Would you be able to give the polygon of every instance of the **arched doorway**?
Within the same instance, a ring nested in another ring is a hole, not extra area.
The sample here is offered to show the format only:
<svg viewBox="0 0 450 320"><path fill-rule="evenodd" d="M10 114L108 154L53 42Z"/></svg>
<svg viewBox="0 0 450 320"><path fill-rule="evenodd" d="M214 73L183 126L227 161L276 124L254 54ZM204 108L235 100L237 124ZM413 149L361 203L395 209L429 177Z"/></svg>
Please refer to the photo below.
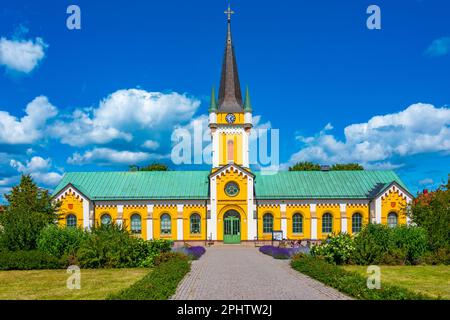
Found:
<svg viewBox="0 0 450 320"><path fill-rule="evenodd" d="M240 243L241 239L240 220L240 215L237 211L233 210L228 210L224 215L224 244L236 244Z"/></svg>

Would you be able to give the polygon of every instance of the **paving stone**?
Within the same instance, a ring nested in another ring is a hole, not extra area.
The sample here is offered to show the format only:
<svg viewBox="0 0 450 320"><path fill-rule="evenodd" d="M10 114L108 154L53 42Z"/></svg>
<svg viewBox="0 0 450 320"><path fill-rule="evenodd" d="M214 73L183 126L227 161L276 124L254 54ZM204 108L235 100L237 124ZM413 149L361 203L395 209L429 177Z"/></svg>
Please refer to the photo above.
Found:
<svg viewBox="0 0 450 320"><path fill-rule="evenodd" d="M342 293L292 269L287 260L277 260L261 253L255 247L235 246L217 246L208 248L205 254L198 260L192 262L191 271L182 281L172 299L181 300L292 300L330 300L351 299Z"/></svg>

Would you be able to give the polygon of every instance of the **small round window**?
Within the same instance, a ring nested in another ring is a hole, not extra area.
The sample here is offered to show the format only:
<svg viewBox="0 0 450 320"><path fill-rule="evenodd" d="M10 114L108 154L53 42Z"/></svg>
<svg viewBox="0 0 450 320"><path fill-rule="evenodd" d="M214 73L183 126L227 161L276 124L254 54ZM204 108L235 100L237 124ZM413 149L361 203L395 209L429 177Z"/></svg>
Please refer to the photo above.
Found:
<svg viewBox="0 0 450 320"><path fill-rule="evenodd" d="M233 182L230 182L226 184L225 188L225 192L228 196L233 197L237 195L238 195L239 191L239 187L237 183Z"/></svg>

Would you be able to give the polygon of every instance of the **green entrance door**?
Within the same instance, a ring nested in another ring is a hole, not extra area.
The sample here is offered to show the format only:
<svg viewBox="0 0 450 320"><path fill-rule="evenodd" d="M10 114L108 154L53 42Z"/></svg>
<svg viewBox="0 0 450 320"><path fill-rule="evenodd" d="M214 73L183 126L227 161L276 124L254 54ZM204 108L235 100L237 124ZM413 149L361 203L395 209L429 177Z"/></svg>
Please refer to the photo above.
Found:
<svg viewBox="0 0 450 320"><path fill-rule="evenodd" d="M240 217L239 213L233 210L227 212L224 217L224 243L227 244L236 244L240 243L241 239L240 230Z"/></svg>

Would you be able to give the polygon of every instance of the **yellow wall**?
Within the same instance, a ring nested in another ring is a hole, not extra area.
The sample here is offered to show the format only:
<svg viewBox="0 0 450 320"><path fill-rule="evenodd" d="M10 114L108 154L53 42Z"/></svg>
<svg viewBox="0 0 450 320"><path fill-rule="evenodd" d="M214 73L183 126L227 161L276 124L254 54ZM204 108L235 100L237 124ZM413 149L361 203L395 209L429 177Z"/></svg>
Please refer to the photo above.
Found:
<svg viewBox="0 0 450 320"><path fill-rule="evenodd" d="M183 236L184 240L207 240L206 229L206 207L202 205L196 205L194 206L184 206L183 213ZM200 234L191 234L190 229L190 219L191 215L196 213L200 215L201 219Z"/></svg>
<svg viewBox="0 0 450 320"><path fill-rule="evenodd" d="M369 222L370 214L369 207L368 205L356 204L347 204L346 208L347 230L342 230L342 232L346 232L350 234L352 234L352 218L353 214L358 213L359 213L363 216L362 222L362 226L366 226Z"/></svg>
<svg viewBox="0 0 450 320"><path fill-rule="evenodd" d="M217 123L219 124L223 124L230 125L226 120L226 115L227 117L228 113L217 113ZM232 113L235 115L236 119L234 123L231 125L235 125L244 124L244 113Z"/></svg>
<svg viewBox="0 0 450 320"><path fill-rule="evenodd" d="M387 217L389 213L394 212L398 215L398 224L406 224L406 216L405 209L407 204L405 199L399 195L398 189L395 191L391 191L387 196L382 198L382 206L381 223L387 226Z"/></svg>
<svg viewBox="0 0 450 320"><path fill-rule="evenodd" d="M281 230L281 213L280 206L278 205L259 205L257 209L258 213L258 239L261 240L271 240L272 238L272 234L270 233L263 233L263 216L267 213L268 213L272 214L274 219L273 222L273 230L278 231L276 230Z"/></svg>
<svg viewBox="0 0 450 320"><path fill-rule="evenodd" d="M333 217L332 230L332 232L337 233L339 232L341 228L340 213L340 206L337 204L320 204L316 206L317 224L317 235L318 239L325 239L330 234L326 233L322 233L322 216L327 213L331 213Z"/></svg>
<svg viewBox="0 0 450 320"><path fill-rule="evenodd" d="M153 233L155 239L166 239L177 240L177 220L178 214L176 204L171 206L154 206L153 215ZM161 235L160 231L161 231L160 225L161 221L160 218L165 213L169 214L171 218L171 235Z"/></svg>
<svg viewBox="0 0 450 320"><path fill-rule="evenodd" d="M115 223L117 219L117 212L118 214L117 206L113 205L109 206L110 205L106 206L96 206L94 215L95 217L95 225L98 226L101 224L101 217L105 214L109 214L111 217L113 223Z"/></svg>
<svg viewBox="0 0 450 320"><path fill-rule="evenodd" d="M147 239L147 207L146 205L136 206L138 205L134 206L130 205L132 206L124 206L123 211L122 223L125 226L128 231L131 231L131 216L135 214L136 214L140 215L141 219L141 233L140 235L136 234L134 235L140 237L143 239Z"/></svg>
<svg viewBox="0 0 450 320"><path fill-rule="evenodd" d="M239 165L242 165L242 135L236 134L229 134L221 133L219 140L219 161L221 166L228 164L228 141L232 139L234 146L234 150L233 154L234 156L233 162Z"/></svg>
<svg viewBox="0 0 450 320"><path fill-rule="evenodd" d="M311 222L310 205L294 205L292 206L288 205L286 209L287 227L287 239L294 240L307 239L311 239ZM299 234L293 234L293 222L292 217L297 213L301 214L303 218L303 233ZM286 235L283 236L286 237Z"/></svg>
<svg viewBox="0 0 450 320"><path fill-rule="evenodd" d="M81 198L77 198L74 192L69 192L61 198L61 205L59 213L60 213L60 218L58 222L60 226L66 226L66 217L70 214L74 214L77 218L77 226L83 228L83 201Z"/></svg>
<svg viewBox="0 0 450 320"><path fill-rule="evenodd" d="M217 210L218 214L217 229L217 234L218 240L223 241L223 215L229 210L235 210L241 214L241 240L254 240L252 239L247 239L247 217L248 219L247 210L247 176L231 167L230 171L223 175L218 175L216 180L217 188ZM225 187L228 182L234 182L238 184L240 190L238 195L234 197L230 197L225 192Z"/></svg>

